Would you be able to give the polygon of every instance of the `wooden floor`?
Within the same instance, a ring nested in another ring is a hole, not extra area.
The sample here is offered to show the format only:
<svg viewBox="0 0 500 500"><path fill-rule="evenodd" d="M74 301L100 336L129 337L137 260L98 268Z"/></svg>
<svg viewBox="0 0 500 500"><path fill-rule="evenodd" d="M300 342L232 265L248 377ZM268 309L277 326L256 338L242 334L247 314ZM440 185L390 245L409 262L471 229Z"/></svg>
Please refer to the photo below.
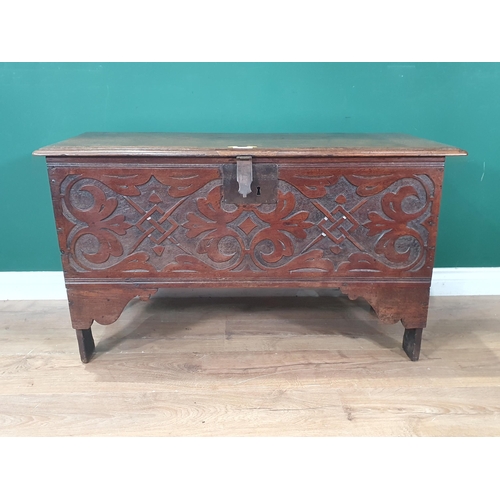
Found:
<svg viewBox="0 0 500 500"><path fill-rule="evenodd" d="M500 436L500 297L432 297L428 328L424 331L421 358L417 363L409 361L401 348L402 326L379 324L365 302L331 297L254 298L174 298L131 302L115 325L93 327L98 352L89 365L80 363L66 301L0 301L0 436L451 436Z"/></svg>

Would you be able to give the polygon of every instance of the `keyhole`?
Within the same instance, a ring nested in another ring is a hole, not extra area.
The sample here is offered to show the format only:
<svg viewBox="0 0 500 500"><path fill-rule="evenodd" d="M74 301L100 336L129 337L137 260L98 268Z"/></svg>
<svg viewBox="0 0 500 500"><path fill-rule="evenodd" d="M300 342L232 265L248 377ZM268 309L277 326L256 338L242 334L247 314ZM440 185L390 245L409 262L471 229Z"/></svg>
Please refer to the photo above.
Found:
<svg viewBox="0 0 500 500"><path fill-rule="evenodd" d="M256 195L259 196L261 195L260 186L257 186L257 191Z"/></svg>

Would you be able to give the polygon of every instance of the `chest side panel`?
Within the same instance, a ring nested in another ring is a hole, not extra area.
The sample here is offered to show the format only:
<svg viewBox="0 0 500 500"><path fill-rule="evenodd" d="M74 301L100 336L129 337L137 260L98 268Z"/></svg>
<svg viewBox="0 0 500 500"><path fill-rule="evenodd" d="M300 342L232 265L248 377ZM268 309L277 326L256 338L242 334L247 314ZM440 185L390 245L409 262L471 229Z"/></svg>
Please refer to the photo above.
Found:
<svg viewBox="0 0 500 500"><path fill-rule="evenodd" d="M129 162L125 165L88 163L51 166L49 170L58 233L66 280L103 279L156 279L167 282L205 283L290 281L326 282L341 279L430 279L433 265L443 168L442 158L398 161L278 161L277 204L239 205L223 202L222 164L163 163Z"/></svg>

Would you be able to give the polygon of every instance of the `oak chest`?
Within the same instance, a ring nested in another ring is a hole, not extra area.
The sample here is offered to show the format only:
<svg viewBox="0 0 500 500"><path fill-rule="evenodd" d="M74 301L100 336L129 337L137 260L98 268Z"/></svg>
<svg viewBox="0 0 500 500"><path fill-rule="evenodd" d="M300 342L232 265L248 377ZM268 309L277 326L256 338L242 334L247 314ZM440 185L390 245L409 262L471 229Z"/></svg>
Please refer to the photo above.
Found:
<svg viewBox="0 0 500 500"><path fill-rule="evenodd" d="M132 297L149 298L162 287L299 287L338 288L351 298L364 297L384 323L401 321L404 327L403 348L412 361L419 358L422 330L426 324L445 157L467 154L457 148L410 136L394 134L231 134L89 133L38 150L33 154L46 156L60 248L72 322L77 334L82 362L89 362L95 347L91 331L93 321L107 325L116 320Z"/></svg>

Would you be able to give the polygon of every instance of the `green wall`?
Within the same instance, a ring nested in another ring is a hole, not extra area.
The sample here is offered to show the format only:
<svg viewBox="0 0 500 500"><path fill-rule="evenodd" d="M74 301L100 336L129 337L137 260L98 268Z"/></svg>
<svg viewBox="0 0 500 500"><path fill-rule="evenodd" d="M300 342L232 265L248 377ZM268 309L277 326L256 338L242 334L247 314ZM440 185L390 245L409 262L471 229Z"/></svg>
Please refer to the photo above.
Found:
<svg viewBox="0 0 500 500"><path fill-rule="evenodd" d="M436 261L438 267L500 266L500 64L464 63L255 63L0 63L0 271L61 270L44 158L30 156L33 150L87 131L274 132L395 132L406 133L450 144L469 151L469 157L447 159Z"/></svg>

